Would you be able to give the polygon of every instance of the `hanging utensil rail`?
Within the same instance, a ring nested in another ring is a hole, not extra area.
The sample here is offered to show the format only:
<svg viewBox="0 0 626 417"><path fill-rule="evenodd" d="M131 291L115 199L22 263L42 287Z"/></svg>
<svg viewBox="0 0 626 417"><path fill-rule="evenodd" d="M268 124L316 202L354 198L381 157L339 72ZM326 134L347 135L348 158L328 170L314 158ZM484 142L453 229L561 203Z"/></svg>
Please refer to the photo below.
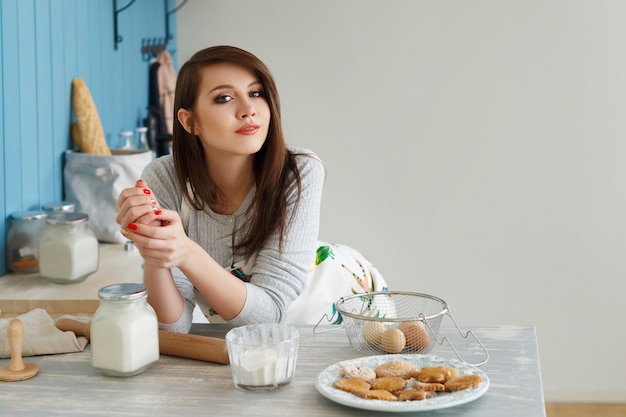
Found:
<svg viewBox="0 0 626 417"><path fill-rule="evenodd" d="M172 10L169 10L169 0L164 0L165 38L142 38L141 52L145 61L149 60L151 56L155 55L166 48L168 44L174 37L170 32L170 16L178 11L186 4L188 0L184 0ZM136 0L131 0L124 6L118 9L117 5L118 1L117 0L113 0L113 15L114 37L114 49L117 50L119 43L123 42L123 37L119 34L118 15L130 7Z"/></svg>
<svg viewBox="0 0 626 417"><path fill-rule="evenodd" d="M185 5L188 0L184 0L172 10L168 10L168 0L164 0L165 28L165 38L146 38L142 39L142 43L141 52L143 61L148 62L160 52L166 49L169 42L174 38L170 32L170 15L174 14Z"/></svg>

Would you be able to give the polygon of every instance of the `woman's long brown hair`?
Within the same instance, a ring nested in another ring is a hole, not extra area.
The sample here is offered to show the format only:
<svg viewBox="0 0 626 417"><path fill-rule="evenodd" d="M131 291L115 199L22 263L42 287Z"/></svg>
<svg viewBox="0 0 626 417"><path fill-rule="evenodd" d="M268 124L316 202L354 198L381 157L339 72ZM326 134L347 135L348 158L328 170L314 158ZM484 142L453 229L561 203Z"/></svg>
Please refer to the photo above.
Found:
<svg viewBox="0 0 626 417"><path fill-rule="evenodd" d="M269 236L278 230L281 250L288 224L286 195L292 180L297 182L299 200L301 192L301 178L295 159L295 155L286 148L282 127L279 97L273 77L264 63L251 53L232 46L215 46L197 52L180 69L176 84L174 107L173 143L172 150L177 178L184 196L196 210L203 210L215 204L219 198L219 190L208 175L202 144L198 137L186 131L178 120L177 111L182 108L192 112L192 122L201 82L200 70L210 65L220 63L232 63L249 69L256 75L263 86L271 114L268 134L264 144L254 158L254 168L256 180L256 192L251 206L252 214L249 218L249 224L241 225L238 230L248 229L246 235L238 240L233 249L236 253L248 257L259 250ZM189 181L193 196L187 189L187 181Z"/></svg>

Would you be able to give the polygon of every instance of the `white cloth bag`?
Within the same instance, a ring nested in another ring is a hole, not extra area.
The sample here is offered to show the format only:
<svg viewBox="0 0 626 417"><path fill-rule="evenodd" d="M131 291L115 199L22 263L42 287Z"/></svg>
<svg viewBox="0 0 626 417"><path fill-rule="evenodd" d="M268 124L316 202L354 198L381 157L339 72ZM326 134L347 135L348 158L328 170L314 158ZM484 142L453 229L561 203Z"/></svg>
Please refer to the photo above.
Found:
<svg viewBox="0 0 626 417"><path fill-rule="evenodd" d="M144 168L152 159L154 154L149 150L144 151L132 150L112 150L113 155L109 156L97 155L69 150L65 153L64 182L65 200L76 203L76 211L88 214L89 218L89 225L99 241L113 243L123 243L127 240L120 234L120 227L115 221L117 200L121 191L125 188L132 187L141 176Z"/></svg>

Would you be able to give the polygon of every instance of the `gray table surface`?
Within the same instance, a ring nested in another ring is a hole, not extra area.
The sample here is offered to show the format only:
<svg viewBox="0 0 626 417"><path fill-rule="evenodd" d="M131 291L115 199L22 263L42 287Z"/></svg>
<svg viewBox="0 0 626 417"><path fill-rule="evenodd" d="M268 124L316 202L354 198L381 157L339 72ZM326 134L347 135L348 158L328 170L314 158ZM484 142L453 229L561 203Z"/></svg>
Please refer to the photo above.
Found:
<svg viewBox="0 0 626 417"><path fill-rule="evenodd" d="M40 373L32 379L18 382L0 382L0 416L198 416L202 415L221 416L347 416L384 415L385 413L347 407L329 400L318 393L315 387L315 379L326 367L340 361L365 356L350 346L344 329L323 333L313 333L313 326L299 326L300 342L295 380L283 389L272 393L253 393L236 390L233 385L229 366L162 355L159 361L143 374L128 378L107 377L92 368L89 346L84 352L24 358L39 365ZM490 378L490 389L480 398L469 403L441 410L406 413L400 415L438 416L523 417L545 416L545 411L535 329L531 327L513 326L476 326L470 328L489 352L490 360L480 367ZM222 337L228 329L226 325L195 324L191 333ZM462 345L460 337L455 343L468 362L477 362L482 353L472 344ZM445 344L436 346L430 354L446 357L455 357L451 349ZM452 337L458 334L455 329L443 327L439 335ZM0 367L9 364L7 360L0 360Z"/></svg>

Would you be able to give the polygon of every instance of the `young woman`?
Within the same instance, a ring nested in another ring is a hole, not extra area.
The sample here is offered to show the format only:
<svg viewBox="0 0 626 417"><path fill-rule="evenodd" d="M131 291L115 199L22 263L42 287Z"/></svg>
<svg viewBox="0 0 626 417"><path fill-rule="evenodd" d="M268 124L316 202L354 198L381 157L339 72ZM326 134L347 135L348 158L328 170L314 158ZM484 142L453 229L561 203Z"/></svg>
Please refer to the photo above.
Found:
<svg viewBox="0 0 626 417"><path fill-rule="evenodd" d="M324 168L320 160L309 150L287 147L282 131L279 98L275 83L266 65L250 53L234 47L218 46L201 50L180 68L176 85L172 154L152 160L135 187L124 189L119 196L116 219L124 236L133 241L144 259L144 281L149 293L148 300L155 310L162 328L180 332L189 332L195 304L207 305L224 319L235 325L281 321L292 302L303 292L309 272L314 264L317 245Z"/></svg>

